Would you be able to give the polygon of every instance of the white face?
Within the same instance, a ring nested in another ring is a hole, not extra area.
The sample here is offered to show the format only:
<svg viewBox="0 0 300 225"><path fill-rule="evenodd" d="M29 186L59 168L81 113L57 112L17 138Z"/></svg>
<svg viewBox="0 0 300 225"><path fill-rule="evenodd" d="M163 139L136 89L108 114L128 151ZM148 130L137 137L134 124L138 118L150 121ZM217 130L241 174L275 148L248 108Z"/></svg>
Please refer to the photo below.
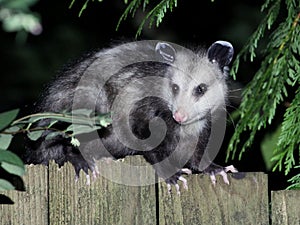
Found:
<svg viewBox="0 0 300 225"><path fill-rule="evenodd" d="M177 66L171 68L172 78L168 85L167 91L170 99L170 108L173 114L173 118L179 123L183 125L189 124L204 119L208 114L220 109L224 109L227 89L223 75L217 65L212 63L205 57L199 56L192 58L185 57L178 55L177 58L181 65L174 63Z"/></svg>

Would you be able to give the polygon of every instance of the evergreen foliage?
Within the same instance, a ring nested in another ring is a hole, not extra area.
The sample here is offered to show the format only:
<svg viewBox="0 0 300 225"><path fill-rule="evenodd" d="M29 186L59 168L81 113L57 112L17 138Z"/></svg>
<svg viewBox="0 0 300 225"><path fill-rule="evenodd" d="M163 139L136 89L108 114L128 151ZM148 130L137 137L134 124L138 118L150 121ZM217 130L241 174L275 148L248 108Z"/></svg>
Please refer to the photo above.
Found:
<svg viewBox="0 0 300 225"><path fill-rule="evenodd" d="M241 57L247 60L247 55L250 54L250 60L253 61L259 40L263 37L266 32L271 29L276 22L279 24L272 32L266 49L264 49L264 59L261 64L260 68L256 73L253 79L243 91L243 99L239 109L240 117L229 145L227 158L234 158L238 152L238 156L240 160L245 150L250 147L255 139L256 132L261 129L265 128L272 123L280 105L286 107L281 126L281 132L277 141L277 147L273 151L274 155L271 160L276 162L273 170L279 169L281 171L284 167L285 175L289 174L292 168L299 168L300 146L300 87L300 29L299 25L300 15L300 2L293 0L286 0L284 5L283 0L267 0L262 7L262 11L268 9L267 14L242 50L238 55L231 71L233 76L237 73ZM278 21L279 10L286 6L286 18L282 21ZM300 187L299 174L288 181L294 183L292 187ZM246 131L249 131L249 137L244 143L240 143L242 134Z"/></svg>
<svg viewBox="0 0 300 225"><path fill-rule="evenodd" d="M158 27L162 21L168 9L172 12L173 8L177 6L177 0L162 0L153 8L149 11L141 22L138 28L136 35L136 37L140 35L145 24L149 19L149 27L153 27L152 26L155 21L156 26ZM132 0L125 10L121 17L119 21L116 30L119 26L122 21L126 19L129 14L133 16L135 15L136 11L140 6L143 2L142 10L146 12L146 6L149 4L150 0Z"/></svg>
<svg viewBox="0 0 300 225"><path fill-rule="evenodd" d="M131 0L129 4L129 0L124 0L124 3L128 5L123 13L120 18L117 25L116 29L117 31L122 21L126 20L130 14L133 18L135 15L137 10L141 8L143 12L147 12L145 16L141 22L137 30L136 37L138 37L141 33L147 21L149 21L149 28L153 27L154 22L157 27L158 27L162 21L165 15L168 10L172 13L173 8L177 7L177 0L162 0L152 8L150 10L148 5L154 1L146 0ZM94 0L86 0L79 13L79 16L81 16L83 12L87 7L88 3L91 1L93 2ZM70 8L72 7L76 0L72 0L71 5L70 3ZM104 0L99 0L97 1L101 2Z"/></svg>

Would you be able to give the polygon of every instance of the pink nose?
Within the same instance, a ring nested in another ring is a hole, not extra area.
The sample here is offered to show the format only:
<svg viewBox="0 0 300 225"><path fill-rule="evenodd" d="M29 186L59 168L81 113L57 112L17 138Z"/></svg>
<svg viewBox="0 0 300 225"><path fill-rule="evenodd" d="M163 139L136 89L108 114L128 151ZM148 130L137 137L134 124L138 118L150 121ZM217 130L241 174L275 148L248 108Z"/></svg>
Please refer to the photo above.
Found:
<svg viewBox="0 0 300 225"><path fill-rule="evenodd" d="M187 119L187 115L183 112L176 111L173 115L173 117L175 120L176 121L179 123L182 123L186 121Z"/></svg>

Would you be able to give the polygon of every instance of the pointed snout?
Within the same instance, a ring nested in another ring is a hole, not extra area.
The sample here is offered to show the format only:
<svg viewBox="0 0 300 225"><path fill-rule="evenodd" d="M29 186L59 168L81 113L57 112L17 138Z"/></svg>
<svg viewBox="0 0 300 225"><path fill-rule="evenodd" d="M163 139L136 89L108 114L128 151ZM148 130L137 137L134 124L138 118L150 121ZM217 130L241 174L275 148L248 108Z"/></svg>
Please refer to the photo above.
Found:
<svg viewBox="0 0 300 225"><path fill-rule="evenodd" d="M177 110L173 115L174 120L178 122L179 123L183 123L187 120L188 116L187 113L181 110Z"/></svg>

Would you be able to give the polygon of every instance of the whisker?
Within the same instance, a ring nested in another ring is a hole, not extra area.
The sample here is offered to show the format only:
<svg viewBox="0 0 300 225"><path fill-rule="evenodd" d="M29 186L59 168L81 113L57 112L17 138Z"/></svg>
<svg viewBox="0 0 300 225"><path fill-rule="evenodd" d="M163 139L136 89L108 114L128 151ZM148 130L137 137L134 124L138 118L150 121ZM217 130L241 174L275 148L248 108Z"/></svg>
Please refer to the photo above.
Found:
<svg viewBox="0 0 300 225"><path fill-rule="evenodd" d="M238 96L228 96L228 98L232 98L239 99L242 97Z"/></svg>
<svg viewBox="0 0 300 225"><path fill-rule="evenodd" d="M235 131L236 128L236 125L233 118L230 113L226 110L226 107L225 109L226 113L228 117L227 121L229 121L233 126Z"/></svg>
<svg viewBox="0 0 300 225"><path fill-rule="evenodd" d="M228 92L236 92L244 90L242 89L244 88L240 88L236 89L228 90Z"/></svg>
<svg viewBox="0 0 300 225"><path fill-rule="evenodd" d="M228 108L236 110L239 110L238 106L235 106L229 103L227 103L226 106Z"/></svg>

